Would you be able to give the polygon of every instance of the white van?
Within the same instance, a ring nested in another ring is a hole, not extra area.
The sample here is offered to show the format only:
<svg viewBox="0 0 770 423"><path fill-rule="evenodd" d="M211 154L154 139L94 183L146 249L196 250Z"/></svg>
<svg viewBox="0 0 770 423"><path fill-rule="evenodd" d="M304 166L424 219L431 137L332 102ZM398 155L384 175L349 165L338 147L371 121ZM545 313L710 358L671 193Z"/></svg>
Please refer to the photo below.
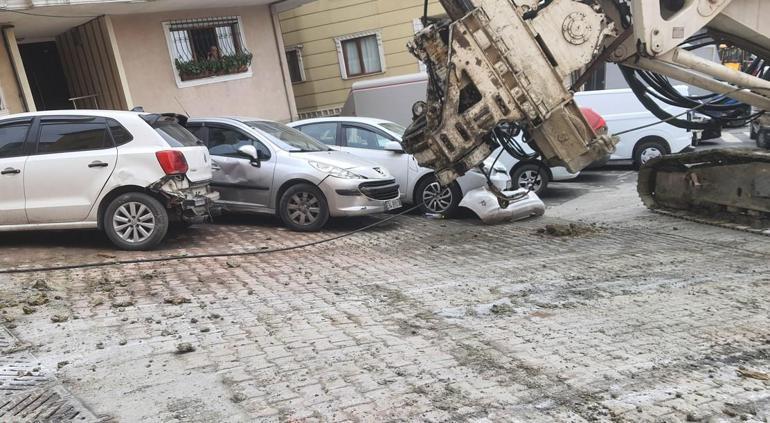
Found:
<svg viewBox="0 0 770 423"><path fill-rule="evenodd" d="M692 148L692 133L685 129L675 127L669 124L663 123L621 135L620 140L615 153L611 156L610 161L618 163L624 162L631 163L638 168L652 158L664 154L679 153ZM575 100L580 107L589 107L601 115L607 123L610 133L616 133L660 121L637 99L631 89L616 89L612 90L589 91L576 93ZM662 109L673 116L683 113L685 109L658 102ZM683 95L688 95L688 87L677 85L676 89ZM686 119L683 115L680 119Z"/></svg>

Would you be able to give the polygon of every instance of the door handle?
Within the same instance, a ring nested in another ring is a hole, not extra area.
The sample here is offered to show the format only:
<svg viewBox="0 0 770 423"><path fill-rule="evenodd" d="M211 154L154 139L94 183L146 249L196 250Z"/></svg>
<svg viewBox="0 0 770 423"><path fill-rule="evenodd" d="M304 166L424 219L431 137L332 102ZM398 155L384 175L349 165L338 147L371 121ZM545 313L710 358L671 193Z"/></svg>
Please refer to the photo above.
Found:
<svg viewBox="0 0 770 423"><path fill-rule="evenodd" d="M9 167L1 171L0 170L0 175L15 174L20 174L21 172L21 170Z"/></svg>
<svg viewBox="0 0 770 423"><path fill-rule="evenodd" d="M94 161L87 166L90 168L99 168L108 167L109 165L110 164L99 161Z"/></svg>

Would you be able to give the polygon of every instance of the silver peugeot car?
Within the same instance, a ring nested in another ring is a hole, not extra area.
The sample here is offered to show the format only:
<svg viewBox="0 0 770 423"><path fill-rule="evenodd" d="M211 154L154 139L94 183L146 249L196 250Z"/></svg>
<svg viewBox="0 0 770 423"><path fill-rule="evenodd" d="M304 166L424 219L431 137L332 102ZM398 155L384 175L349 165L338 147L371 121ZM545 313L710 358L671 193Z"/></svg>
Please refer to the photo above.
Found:
<svg viewBox="0 0 770 423"><path fill-rule="evenodd" d="M401 207L398 185L386 168L344 152L333 150L299 131L277 122L253 118L191 118L186 125L208 148L212 158L213 178L211 186L220 193L219 205L224 211L235 212L275 214L293 231L316 231L321 229L330 217L355 216L384 212Z"/></svg>

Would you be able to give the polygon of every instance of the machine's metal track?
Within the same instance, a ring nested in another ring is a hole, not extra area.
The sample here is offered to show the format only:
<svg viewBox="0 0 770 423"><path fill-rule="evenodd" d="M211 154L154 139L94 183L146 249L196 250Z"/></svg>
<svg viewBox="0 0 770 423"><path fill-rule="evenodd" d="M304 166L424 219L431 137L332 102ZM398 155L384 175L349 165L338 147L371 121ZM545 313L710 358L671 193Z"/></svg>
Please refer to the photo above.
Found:
<svg viewBox="0 0 770 423"><path fill-rule="evenodd" d="M644 204L655 212L687 220L763 235L770 236L770 153L753 150L730 149L726 150L708 150L692 153L676 154L655 159L639 171L638 191Z"/></svg>

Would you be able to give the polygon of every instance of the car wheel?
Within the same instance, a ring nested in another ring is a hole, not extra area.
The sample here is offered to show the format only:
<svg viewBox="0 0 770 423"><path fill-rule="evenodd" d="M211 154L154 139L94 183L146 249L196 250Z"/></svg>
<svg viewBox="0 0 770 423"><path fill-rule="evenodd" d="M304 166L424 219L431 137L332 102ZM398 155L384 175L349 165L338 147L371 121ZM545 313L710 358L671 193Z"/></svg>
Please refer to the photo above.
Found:
<svg viewBox="0 0 770 423"><path fill-rule="evenodd" d="M287 227L295 231L305 232L318 231L326 224L329 218L329 209L327 201L325 197L319 188L311 184L303 183L290 187L282 196L279 202L279 216Z"/></svg>
<svg viewBox="0 0 770 423"><path fill-rule="evenodd" d="M429 176L422 180L416 190L415 201L419 201L421 211L425 214L438 214L446 216L451 216L457 211L462 195L460 188L455 182L446 187L442 187L434 176Z"/></svg>
<svg viewBox="0 0 770 423"><path fill-rule="evenodd" d="M634 157L634 166L637 171L651 159L665 155L667 151L666 146L660 141L646 141L641 143L635 148Z"/></svg>
<svg viewBox="0 0 770 423"><path fill-rule="evenodd" d="M103 224L106 235L115 246L123 250L138 251L151 249L159 244L167 234L169 223L167 211L159 201L146 194L135 192L120 195L108 204L103 219Z"/></svg>
<svg viewBox="0 0 770 423"><path fill-rule="evenodd" d="M540 166L536 164L529 163L516 167L511 174L511 178L515 188L527 189L532 191L539 195L546 190L549 182L549 177L547 172Z"/></svg>
<svg viewBox="0 0 770 423"><path fill-rule="evenodd" d="M757 147L764 149L770 149L770 136L768 136L768 131L760 131L757 135L756 139L756 143Z"/></svg>

